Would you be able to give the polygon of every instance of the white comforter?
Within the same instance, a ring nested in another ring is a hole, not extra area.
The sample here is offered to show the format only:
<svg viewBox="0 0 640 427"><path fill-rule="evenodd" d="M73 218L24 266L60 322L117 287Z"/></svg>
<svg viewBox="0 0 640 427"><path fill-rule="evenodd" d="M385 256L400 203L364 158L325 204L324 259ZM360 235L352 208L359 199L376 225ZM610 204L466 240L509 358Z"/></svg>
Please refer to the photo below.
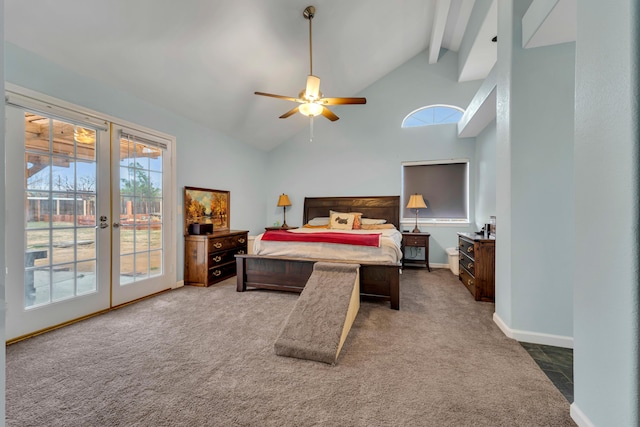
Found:
<svg viewBox="0 0 640 427"><path fill-rule="evenodd" d="M361 262L368 262L397 264L402 259L401 246L402 234L396 229L368 230L339 230L325 229L299 228L288 231L296 233L305 233L330 232L364 234L381 234L380 247L314 242L298 242L262 241L262 234L256 237L253 248L254 254L260 255L279 256L294 258L307 258L329 260L345 260Z"/></svg>

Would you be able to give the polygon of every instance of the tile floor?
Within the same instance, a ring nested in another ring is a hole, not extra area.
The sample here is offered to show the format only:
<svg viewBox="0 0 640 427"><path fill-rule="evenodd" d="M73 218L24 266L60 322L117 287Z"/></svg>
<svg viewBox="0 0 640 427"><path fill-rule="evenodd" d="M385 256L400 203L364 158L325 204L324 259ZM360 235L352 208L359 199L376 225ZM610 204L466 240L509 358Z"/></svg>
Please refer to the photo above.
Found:
<svg viewBox="0 0 640 427"><path fill-rule="evenodd" d="M573 350L565 348L520 342L520 344L524 347L539 366L570 403L574 402L573 401Z"/></svg>

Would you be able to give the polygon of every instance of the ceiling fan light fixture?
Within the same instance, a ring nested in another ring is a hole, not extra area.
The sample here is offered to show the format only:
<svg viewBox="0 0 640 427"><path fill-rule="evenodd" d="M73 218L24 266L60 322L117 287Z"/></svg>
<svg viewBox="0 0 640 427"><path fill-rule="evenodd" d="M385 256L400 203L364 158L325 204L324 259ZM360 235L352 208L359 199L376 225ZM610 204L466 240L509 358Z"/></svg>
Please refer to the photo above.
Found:
<svg viewBox="0 0 640 427"><path fill-rule="evenodd" d="M299 94L297 98L286 96L262 92L253 92L257 95L271 97L299 103L299 106L288 111L278 118L284 119L289 117L298 112L310 118L321 115L333 122L340 118L325 106L337 105L358 104L366 104L366 98L360 97L333 97L325 98L319 89L320 85L320 78L313 74L312 26L312 21L315 15L316 10L314 6L309 6L303 10L303 17L309 21L309 71L305 88Z"/></svg>
<svg viewBox="0 0 640 427"><path fill-rule="evenodd" d="M310 101L314 101L319 100L321 96L319 91L320 81L319 77L312 75L307 76L307 81L305 93L306 99Z"/></svg>
<svg viewBox="0 0 640 427"><path fill-rule="evenodd" d="M310 117L319 116L322 112L324 107L323 106L316 103L310 102L309 103L305 103L300 105L299 108L299 112L304 115Z"/></svg>

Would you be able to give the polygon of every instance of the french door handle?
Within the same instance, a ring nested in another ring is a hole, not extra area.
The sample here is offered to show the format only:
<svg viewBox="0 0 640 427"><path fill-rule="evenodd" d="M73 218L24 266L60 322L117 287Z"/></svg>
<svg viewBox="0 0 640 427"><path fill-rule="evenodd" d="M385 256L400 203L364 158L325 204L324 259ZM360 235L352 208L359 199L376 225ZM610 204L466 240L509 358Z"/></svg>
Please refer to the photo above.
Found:
<svg viewBox="0 0 640 427"><path fill-rule="evenodd" d="M109 227L109 224L103 222L99 224L100 225L95 228L99 228L103 229Z"/></svg>
<svg viewBox="0 0 640 427"><path fill-rule="evenodd" d="M114 222L113 225L114 228L119 228L120 226L120 224L116 222Z"/></svg>

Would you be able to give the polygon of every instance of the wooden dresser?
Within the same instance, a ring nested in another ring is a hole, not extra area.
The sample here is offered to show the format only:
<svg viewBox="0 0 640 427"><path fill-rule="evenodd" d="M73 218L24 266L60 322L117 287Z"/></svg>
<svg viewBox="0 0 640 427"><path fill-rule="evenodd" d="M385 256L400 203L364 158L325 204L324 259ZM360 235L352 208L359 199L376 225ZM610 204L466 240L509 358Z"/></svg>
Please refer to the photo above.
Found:
<svg viewBox="0 0 640 427"><path fill-rule="evenodd" d="M494 301L495 297L495 238L486 238L482 235L477 235L474 233L458 233L459 265L459 279L471 293L474 297L476 301Z"/></svg>
<svg viewBox="0 0 640 427"><path fill-rule="evenodd" d="M191 235L185 236L185 258L184 279L185 285L204 286L212 285L225 279L236 275L236 267L235 254L247 254L248 231L232 230L220 230L207 235Z"/></svg>

